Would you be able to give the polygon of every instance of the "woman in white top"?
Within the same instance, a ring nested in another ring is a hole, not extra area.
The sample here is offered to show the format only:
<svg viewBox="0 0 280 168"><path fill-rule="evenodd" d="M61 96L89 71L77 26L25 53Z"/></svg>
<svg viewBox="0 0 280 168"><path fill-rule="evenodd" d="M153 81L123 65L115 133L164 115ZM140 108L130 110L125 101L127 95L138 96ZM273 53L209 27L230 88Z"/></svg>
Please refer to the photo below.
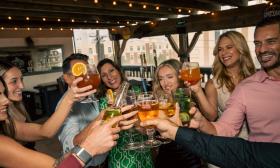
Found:
<svg viewBox="0 0 280 168"><path fill-rule="evenodd" d="M201 87L200 81L196 84L191 86L191 88L198 100L200 110L206 118L210 121L215 121L222 113L226 107L226 103L236 85L246 78L255 73L255 67L253 61L251 57L249 48L246 41L244 37L241 33L234 31L229 31L222 34L217 41L216 45L214 49L213 53L215 57L213 65L213 79L208 80L205 87L205 93ZM246 135L242 138L246 139ZM185 84L189 85L188 83Z"/></svg>

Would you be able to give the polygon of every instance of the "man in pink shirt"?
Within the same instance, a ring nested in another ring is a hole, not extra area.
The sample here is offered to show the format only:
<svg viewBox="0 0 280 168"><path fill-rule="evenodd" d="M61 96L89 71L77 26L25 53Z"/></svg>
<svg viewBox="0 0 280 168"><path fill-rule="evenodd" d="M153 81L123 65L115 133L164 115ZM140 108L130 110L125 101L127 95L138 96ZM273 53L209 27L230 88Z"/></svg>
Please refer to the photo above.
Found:
<svg viewBox="0 0 280 168"><path fill-rule="evenodd" d="M192 109L190 112L195 114L194 115L189 127L198 129L203 132L215 135L232 137L238 134L244 121L246 119L250 130L249 135L249 141L268 142L273 142L280 143L280 85L280 17L273 18L267 19L259 23L256 27L254 37L255 50L257 58L263 69L241 82L235 89L227 102L226 109L217 122L210 122L197 110Z"/></svg>

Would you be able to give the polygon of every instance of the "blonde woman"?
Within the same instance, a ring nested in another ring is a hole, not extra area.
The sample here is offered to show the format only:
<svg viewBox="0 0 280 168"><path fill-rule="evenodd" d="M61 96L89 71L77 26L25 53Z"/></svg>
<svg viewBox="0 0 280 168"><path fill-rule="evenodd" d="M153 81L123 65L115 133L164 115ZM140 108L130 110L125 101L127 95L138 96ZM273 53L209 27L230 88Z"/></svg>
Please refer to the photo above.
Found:
<svg viewBox="0 0 280 168"><path fill-rule="evenodd" d="M174 167L175 163L176 167L183 168L194 168L201 167L201 163L199 158L187 150L183 150L181 146L178 146L175 142L171 142L171 143L159 146L159 151L156 160L155 168L167 168ZM172 91L174 91L178 88L183 86L183 85L182 81L178 78L179 74L179 70L181 69L181 63L177 60L173 59L170 59L163 62L157 67L154 78L153 83L153 90L154 94L159 96L163 94L169 94L171 97Z"/></svg>

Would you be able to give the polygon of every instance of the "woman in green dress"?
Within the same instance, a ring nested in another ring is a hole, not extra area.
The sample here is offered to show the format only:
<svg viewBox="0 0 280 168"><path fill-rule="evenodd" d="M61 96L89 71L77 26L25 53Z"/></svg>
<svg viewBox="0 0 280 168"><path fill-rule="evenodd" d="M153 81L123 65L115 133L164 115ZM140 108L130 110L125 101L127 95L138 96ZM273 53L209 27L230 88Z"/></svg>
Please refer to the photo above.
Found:
<svg viewBox="0 0 280 168"><path fill-rule="evenodd" d="M124 149L124 145L126 145L130 139L131 132L125 131L120 132L120 137L118 141L117 146L112 149L109 155L109 168L153 168L153 163L150 149L136 150L131 150L129 151ZM103 59L98 63L97 68L100 74L101 79L101 83L99 87L97 96L99 97L100 101L100 109L104 109L108 106L108 102L106 98L106 93L109 88L114 92L117 92L120 87L122 82L126 80L126 79L121 71L120 67L111 60L109 59ZM135 138L140 140L145 138L145 136L134 130L133 135Z"/></svg>

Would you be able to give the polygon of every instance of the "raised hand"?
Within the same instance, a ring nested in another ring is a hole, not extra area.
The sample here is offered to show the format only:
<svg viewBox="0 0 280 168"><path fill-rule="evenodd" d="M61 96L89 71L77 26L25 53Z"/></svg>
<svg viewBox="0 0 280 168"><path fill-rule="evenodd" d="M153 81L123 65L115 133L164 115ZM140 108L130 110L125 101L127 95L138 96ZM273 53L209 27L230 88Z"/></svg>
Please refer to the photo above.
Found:
<svg viewBox="0 0 280 168"><path fill-rule="evenodd" d="M190 121L189 125L186 125L190 128L200 129L198 128L200 128L203 120L205 120L204 116L201 113L196 107L192 107L189 112L191 116L192 115L193 116Z"/></svg>
<svg viewBox="0 0 280 168"><path fill-rule="evenodd" d="M162 119L159 118L155 119L147 120L145 121L140 123L140 125L144 127L147 126L151 126L149 125L155 126L157 130L161 135L162 137L170 139L175 140L176 134L178 127L176 124L166 119Z"/></svg>
<svg viewBox="0 0 280 168"><path fill-rule="evenodd" d="M201 85L201 80L200 80L196 83L191 85L192 84L187 81L184 81L184 85L189 88L195 93L199 93L197 92L203 91ZM201 75L200 73L200 79L203 77L202 73Z"/></svg>
<svg viewBox="0 0 280 168"><path fill-rule="evenodd" d="M123 107L122 106L121 110L125 119L125 120L120 121L119 125L122 131L123 130L127 130L133 127L134 125L138 120L139 119L133 117L137 114L138 111L137 110L133 111L130 110L133 110L134 106L135 105L127 105ZM128 113L124 113L127 111L128 111Z"/></svg>
<svg viewBox="0 0 280 168"><path fill-rule="evenodd" d="M72 82L72 85L68 88L67 92L69 96L70 96L72 101L79 101L84 99L88 96L94 94L96 91L96 89L92 89L92 85L89 85L85 87L80 88L77 86L77 82L78 83L84 79L81 77L80 77L76 79Z"/></svg>
<svg viewBox="0 0 280 168"><path fill-rule="evenodd" d="M90 128L88 129L87 134L84 139L80 145L81 147L85 148L88 152L94 156L100 154L102 154L108 151L117 144L117 140L119 137L118 133L122 130L118 127L113 127L122 120L127 119L125 118L129 116L121 115L123 116L117 116L111 119L107 122L102 122L102 114L103 116L102 112L99 117L93 122L90 124Z"/></svg>

